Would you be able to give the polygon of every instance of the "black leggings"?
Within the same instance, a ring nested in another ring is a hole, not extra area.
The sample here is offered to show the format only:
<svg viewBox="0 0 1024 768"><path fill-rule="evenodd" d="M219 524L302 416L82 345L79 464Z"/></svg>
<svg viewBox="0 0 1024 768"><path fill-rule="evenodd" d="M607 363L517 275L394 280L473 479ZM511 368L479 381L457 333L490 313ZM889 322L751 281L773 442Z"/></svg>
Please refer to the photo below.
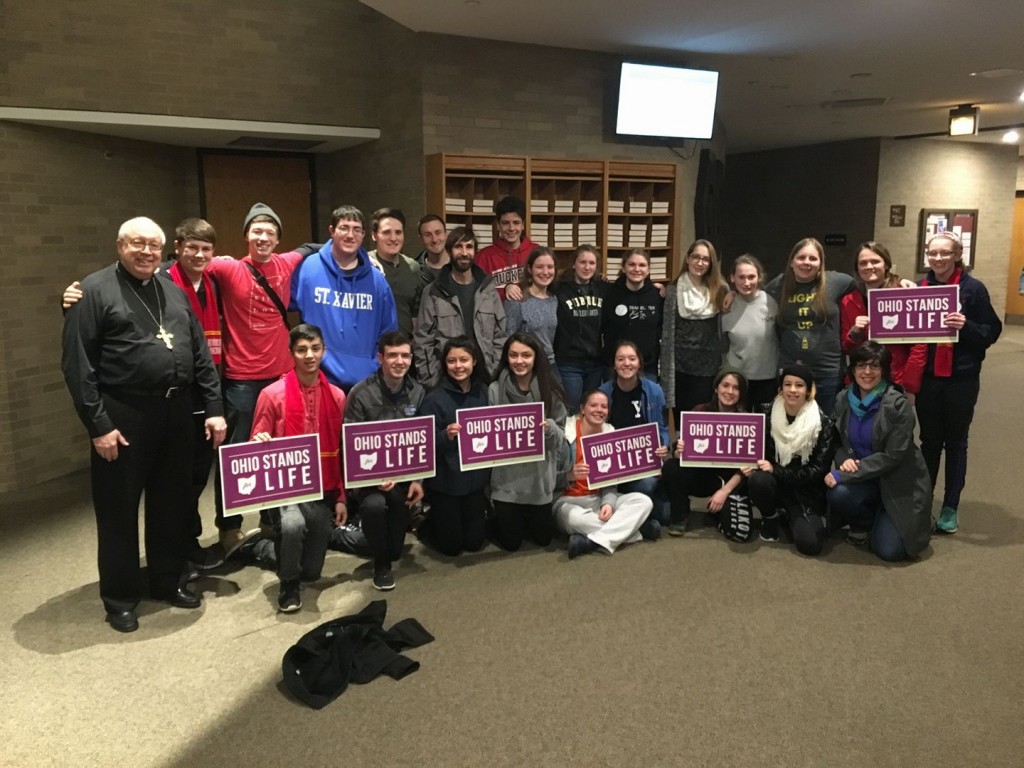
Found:
<svg viewBox="0 0 1024 768"><path fill-rule="evenodd" d="M528 538L539 546L547 546L553 538L554 528L551 503L534 505L494 500L493 534L496 545L507 551L517 551L521 546L524 538Z"/></svg>
<svg viewBox="0 0 1024 768"><path fill-rule="evenodd" d="M486 499L482 490L459 496L453 496L431 489L429 493L430 507L429 514L420 526L419 531L421 538L444 555L456 556L465 551L477 551L482 548L485 540L485 513Z"/></svg>
<svg viewBox="0 0 1024 768"><path fill-rule="evenodd" d="M945 451L945 479L942 506L957 509L966 478L969 429L972 421L980 387L979 379L963 380L925 376L915 404L919 422L921 450L930 475L933 490L937 482L941 456Z"/></svg>
<svg viewBox="0 0 1024 768"><path fill-rule="evenodd" d="M750 475L747 480L748 493L753 504L760 511L762 518L774 516L778 511L784 512L787 518L791 536L799 552L808 556L815 556L821 553L826 537L826 528L823 504L820 513L808 510L800 503L792 489L779 483L773 474L757 470Z"/></svg>

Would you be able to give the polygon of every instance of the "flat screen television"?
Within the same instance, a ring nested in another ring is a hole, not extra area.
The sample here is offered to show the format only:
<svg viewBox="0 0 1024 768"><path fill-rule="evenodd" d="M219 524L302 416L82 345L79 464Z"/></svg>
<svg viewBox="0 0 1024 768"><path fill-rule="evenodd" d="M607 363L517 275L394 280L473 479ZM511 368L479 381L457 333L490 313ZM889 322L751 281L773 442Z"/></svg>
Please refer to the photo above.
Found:
<svg viewBox="0 0 1024 768"><path fill-rule="evenodd" d="M676 67L623 62L620 71L615 132L620 138L633 137L675 139L708 139L712 138L719 72Z"/></svg>

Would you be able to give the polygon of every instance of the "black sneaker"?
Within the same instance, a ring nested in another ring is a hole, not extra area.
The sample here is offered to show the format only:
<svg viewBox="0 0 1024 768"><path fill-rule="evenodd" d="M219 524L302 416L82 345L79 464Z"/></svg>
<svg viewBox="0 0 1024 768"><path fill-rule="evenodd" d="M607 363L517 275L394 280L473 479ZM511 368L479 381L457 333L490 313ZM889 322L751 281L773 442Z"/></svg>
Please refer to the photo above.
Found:
<svg viewBox="0 0 1024 768"><path fill-rule="evenodd" d="M776 514L762 519L759 537L762 541L771 542L778 542L780 539L780 515Z"/></svg>
<svg viewBox="0 0 1024 768"><path fill-rule="evenodd" d="M374 588L381 591L389 591L395 589L395 580L392 571L390 562L377 562L374 566L374 571L372 583Z"/></svg>
<svg viewBox="0 0 1024 768"><path fill-rule="evenodd" d="M582 534L575 533L570 535L567 548L568 556L570 560L585 554L591 553L596 549L596 545L589 538Z"/></svg>
<svg viewBox="0 0 1024 768"><path fill-rule="evenodd" d="M639 532L644 540L653 541L660 539L662 532L662 528L660 522L652 516L649 516L645 522L639 527Z"/></svg>
<svg viewBox="0 0 1024 768"><path fill-rule="evenodd" d="M280 581L278 600L279 611L285 613L291 613L300 610L301 604L300 584L298 580Z"/></svg>

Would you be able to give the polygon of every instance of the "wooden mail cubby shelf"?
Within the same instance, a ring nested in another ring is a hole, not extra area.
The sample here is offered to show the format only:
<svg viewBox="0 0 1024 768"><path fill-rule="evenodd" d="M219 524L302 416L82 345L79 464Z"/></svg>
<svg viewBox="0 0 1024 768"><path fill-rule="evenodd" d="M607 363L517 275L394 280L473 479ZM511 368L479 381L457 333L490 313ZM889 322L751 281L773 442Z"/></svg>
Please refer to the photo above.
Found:
<svg viewBox="0 0 1024 768"><path fill-rule="evenodd" d="M671 163L645 163L599 160L570 160L505 156L435 154L426 158L427 209L444 217L449 230L460 225L471 225L481 247L493 242L493 205L504 196L513 195L525 200L527 212L526 230L530 239L557 252L560 269L568 264L573 250L583 244L596 245L603 253L602 271L609 280L618 276L621 259L635 246L648 250L652 259L652 278L665 281L674 277L678 260L676 229L676 165Z"/></svg>

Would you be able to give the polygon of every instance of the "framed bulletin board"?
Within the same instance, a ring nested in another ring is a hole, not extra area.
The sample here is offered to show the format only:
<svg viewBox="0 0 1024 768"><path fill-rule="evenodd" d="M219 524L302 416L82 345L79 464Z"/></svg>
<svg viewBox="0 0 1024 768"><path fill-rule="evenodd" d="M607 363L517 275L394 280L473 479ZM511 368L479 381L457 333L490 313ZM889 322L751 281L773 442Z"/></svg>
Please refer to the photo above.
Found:
<svg viewBox="0 0 1024 768"><path fill-rule="evenodd" d="M974 264L973 253L977 243L978 209L922 209L920 214L918 258L919 262L918 273L925 273L930 269L925 254L925 245L929 238L940 232L951 232L959 237L963 245L963 264L968 267Z"/></svg>

